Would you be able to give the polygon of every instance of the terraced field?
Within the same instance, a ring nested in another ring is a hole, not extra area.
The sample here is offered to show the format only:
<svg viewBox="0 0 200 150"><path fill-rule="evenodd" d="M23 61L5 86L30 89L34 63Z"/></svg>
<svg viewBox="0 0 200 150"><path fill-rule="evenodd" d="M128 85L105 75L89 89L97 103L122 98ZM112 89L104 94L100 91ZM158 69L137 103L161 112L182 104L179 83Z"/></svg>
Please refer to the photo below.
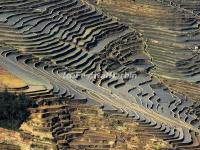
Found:
<svg viewBox="0 0 200 150"><path fill-rule="evenodd" d="M0 84L0 88L2 91L5 87L11 89L9 90L13 89L17 89L15 90L19 89L23 89L27 87L26 83L23 82L23 81L16 77L12 74L11 74L6 70L0 66L0 77L1 79Z"/></svg>
<svg viewBox="0 0 200 150"><path fill-rule="evenodd" d="M136 149L145 149L145 147L150 149L172 147L166 143L154 137L149 131L147 131L145 126L139 126L139 124L133 121L132 118L126 118L122 116L118 116L109 114L105 114L102 110L96 107L87 105L77 104L64 105L43 106L36 109L31 109L32 114L28 122L24 123L21 127L22 132L20 134L21 139L23 139L24 143L30 143L30 149L33 148L50 149L55 147L55 146L59 149L113 149L111 150L117 149L121 150L125 149L129 150ZM30 137L34 137L34 141L30 141Z"/></svg>
<svg viewBox="0 0 200 150"><path fill-rule="evenodd" d="M106 3L102 5L103 9L117 18L112 18L97 7L83 0L29 0L2 0L0 3L0 42L2 45L0 48L0 64L5 68L20 78L29 85L43 86L43 89L30 92L24 91L37 100L42 97L54 100L53 97L60 97L65 99L69 103L75 103L95 106L112 115L126 117L136 122L147 130L152 134L170 143L175 147L181 149L199 149L200 139L200 121L197 113L194 113L193 109L198 107L199 105L191 99L177 93L173 93L154 75L156 74L189 82L198 85L200 80L199 67L198 40L198 17L193 15L190 11L177 9L167 4L156 1L137 0L137 2L130 2L124 3L120 0L115 3L110 3L108 11ZM71 122L69 118L69 110L65 106L52 113L51 106L43 111L37 110L32 114L37 121L38 117L41 119L47 119L51 124L47 128L53 130L46 135L51 140L47 143L51 148L52 138L57 149L67 149L71 147L78 149L85 144L82 140L88 139L88 135L93 136L93 131L86 132L82 139L78 137L79 133L83 134L84 130L71 131ZM117 140L112 138L112 134L105 133L105 139L112 141L108 144L91 144L88 149L109 149L114 147L112 143L119 149L124 149L116 144ZM38 136L44 136L37 132L37 124L35 128L31 129L31 125L35 126L33 121L30 125L22 125L22 128ZM134 18L128 18L129 14ZM32 143L33 149L36 144ZM124 7L119 7L122 3ZM123 23L119 22L119 17ZM38 101L39 104L44 102Z"/></svg>
<svg viewBox="0 0 200 150"><path fill-rule="evenodd" d="M194 83L199 84L200 77L199 72L199 56L200 52L199 47L199 16L192 9L198 8L198 1L179 1L171 2L167 0L161 2L157 1L139 0L133 2L127 1L120 0L116 1L112 1L108 4L105 2L101 2L100 4L104 9L106 11L112 15L118 18L122 21L128 24L142 33L146 41L148 47L147 50L150 55L151 55L153 62L156 66L155 70L151 70L155 73L164 77L176 79L180 79L186 81Z"/></svg>

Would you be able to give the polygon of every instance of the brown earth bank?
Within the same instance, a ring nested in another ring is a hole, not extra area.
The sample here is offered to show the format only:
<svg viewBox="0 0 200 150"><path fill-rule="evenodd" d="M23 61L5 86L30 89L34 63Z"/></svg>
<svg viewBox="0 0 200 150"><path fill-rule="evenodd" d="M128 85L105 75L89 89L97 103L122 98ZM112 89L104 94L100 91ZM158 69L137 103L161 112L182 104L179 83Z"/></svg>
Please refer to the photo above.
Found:
<svg viewBox="0 0 200 150"><path fill-rule="evenodd" d="M21 140L19 132L15 131L2 128L0 128L0 150L18 150L22 149L20 148L24 146L20 145L24 143Z"/></svg>
<svg viewBox="0 0 200 150"><path fill-rule="evenodd" d="M29 121L23 123L21 127L19 132L9 131L10 130L1 129L0 139L1 139L0 149L7 147L7 149L12 148L16 150L21 149L31 149L36 150L40 149L42 150L47 149L47 150L59 148L60 149L72 149L76 150L85 149L89 149L120 150L145 150L162 149L166 149L170 147L167 143L157 138L147 131L145 127L141 127L138 123L134 122L131 118L127 118L126 116L114 115L110 115L109 113L105 113L100 109L96 107L82 104L70 104L66 105L51 105L41 106L37 108L30 109L31 115L28 120Z"/></svg>
<svg viewBox="0 0 200 150"><path fill-rule="evenodd" d="M27 83L10 72L4 68L0 65L0 92L7 90L10 92L18 94L25 93L26 93L26 95L34 99L37 99L41 97L54 97L50 91L43 85L34 84L34 85L27 84Z"/></svg>
<svg viewBox="0 0 200 150"><path fill-rule="evenodd" d="M12 74L8 71L2 67L0 65L0 90L2 90L6 88L11 89L23 89L27 87L27 84L25 82L18 78L14 75Z"/></svg>

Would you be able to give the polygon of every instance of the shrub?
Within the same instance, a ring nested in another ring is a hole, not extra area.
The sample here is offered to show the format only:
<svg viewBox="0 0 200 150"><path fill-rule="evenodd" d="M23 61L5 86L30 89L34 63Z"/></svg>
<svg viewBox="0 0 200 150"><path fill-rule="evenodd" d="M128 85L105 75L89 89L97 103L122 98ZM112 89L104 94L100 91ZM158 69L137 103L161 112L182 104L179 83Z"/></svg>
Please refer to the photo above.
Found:
<svg viewBox="0 0 200 150"><path fill-rule="evenodd" d="M35 106L32 100L24 94L23 93L18 95L11 93L9 93L6 89L4 92L0 92L0 126L8 126L9 129L11 127L16 128L16 127L18 128L23 121L29 116L29 111L28 113L27 108ZM11 124L9 123L15 123L13 124L9 125Z"/></svg>

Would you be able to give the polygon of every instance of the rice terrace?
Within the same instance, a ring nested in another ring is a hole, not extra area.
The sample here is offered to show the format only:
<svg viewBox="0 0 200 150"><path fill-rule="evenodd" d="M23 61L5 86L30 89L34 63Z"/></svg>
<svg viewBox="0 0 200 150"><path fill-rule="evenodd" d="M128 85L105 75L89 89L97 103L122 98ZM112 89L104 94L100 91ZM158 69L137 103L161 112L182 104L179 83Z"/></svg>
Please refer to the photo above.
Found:
<svg viewBox="0 0 200 150"><path fill-rule="evenodd" d="M200 0L195 0L0 0L0 150L137 150L200 150Z"/></svg>

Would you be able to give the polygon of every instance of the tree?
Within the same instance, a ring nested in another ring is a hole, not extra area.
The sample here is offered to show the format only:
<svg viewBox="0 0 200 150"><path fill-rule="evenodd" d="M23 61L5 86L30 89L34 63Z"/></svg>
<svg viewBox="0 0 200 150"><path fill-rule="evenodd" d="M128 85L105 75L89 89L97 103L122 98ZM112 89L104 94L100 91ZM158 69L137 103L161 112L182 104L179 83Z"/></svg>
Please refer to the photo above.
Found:
<svg viewBox="0 0 200 150"><path fill-rule="evenodd" d="M6 91L0 92L0 120L3 124L6 122L11 123L15 122L17 127L19 127L22 122L29 116L29 111L28 113L27 108L32 107L35 105L31 99L24 94L22 93L18 95L13 93L9 93L7 89L4 90Z"/></svg>

